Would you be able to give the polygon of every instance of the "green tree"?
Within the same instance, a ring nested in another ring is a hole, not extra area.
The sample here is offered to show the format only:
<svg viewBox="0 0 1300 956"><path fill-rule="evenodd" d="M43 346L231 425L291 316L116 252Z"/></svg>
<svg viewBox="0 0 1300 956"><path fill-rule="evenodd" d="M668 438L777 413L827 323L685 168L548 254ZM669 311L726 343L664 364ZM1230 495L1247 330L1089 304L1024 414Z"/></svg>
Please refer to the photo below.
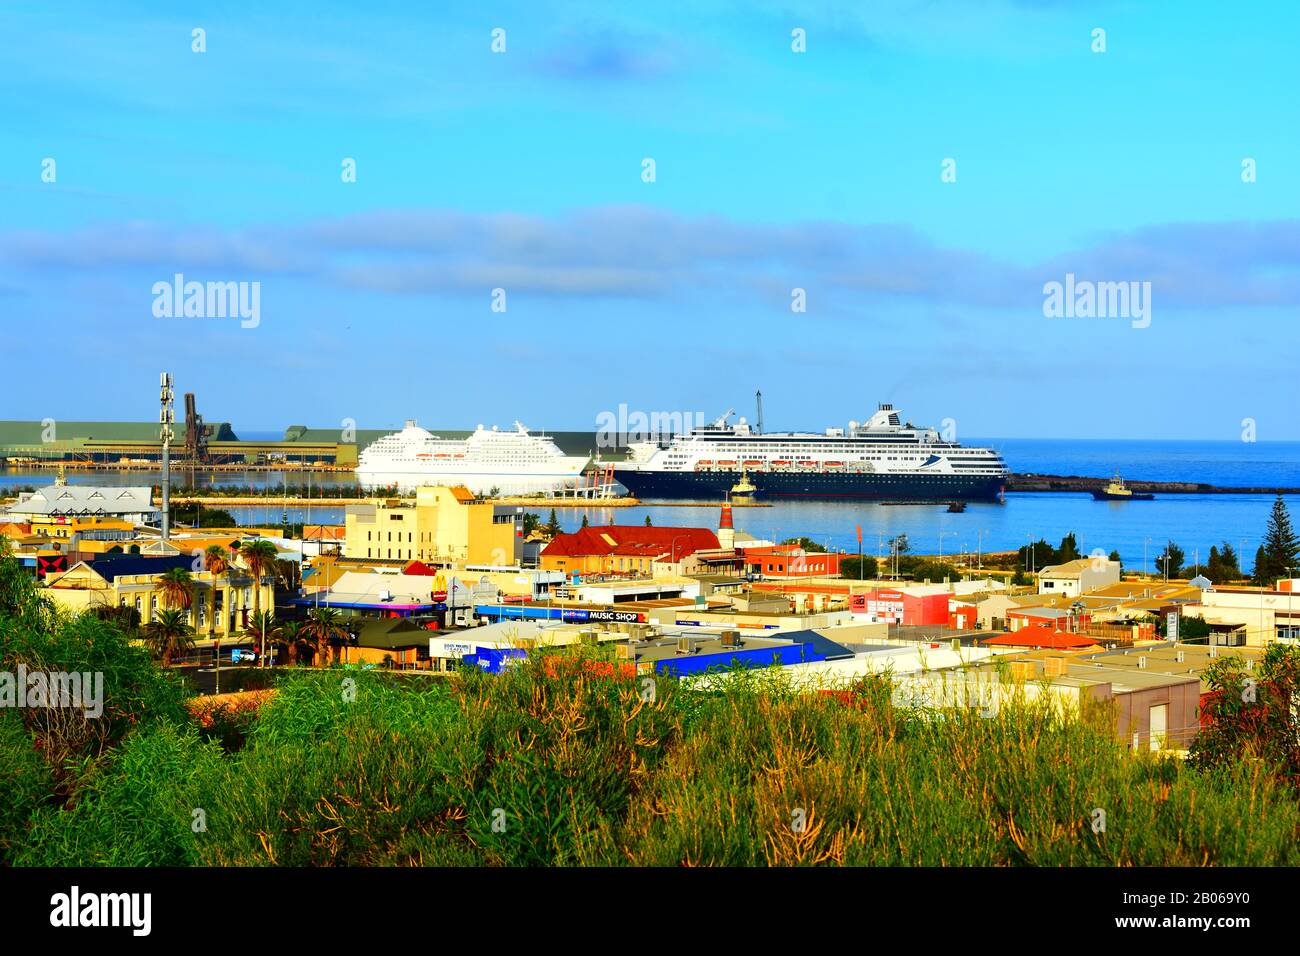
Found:
<svg viewBox="0 0 1300 956"><path fill-rule="evenodd" d="M1239 579L1242 575L1238 565L1236 553L1228 543L1224 542L1221 550L1218 546L1211 546L1204 572L1209 579L1216 583L1220 583Z"/></svg>
<svg viewBox="0 0 1300 956"><path fill-rule="evenodd" d="M589 522L588 517L584 514L582 518L581 525L582 528L586 528L589 527Z"/></svg>
<svg viewBox="0 0 1300 956"><path fill-rule="evenodd" d="M1170 540L1156 560L1156 568L1168 579L1177 578L1182 570L1185 557L1184 551L1174 541Z"/></svg>
<svg viewBox="0 0 1300 956"><path fill-rule="evenodd" d="M159 658L164 666L169 666L176 656L194 647L193 628L189 625L184 611L170 608L166 608L159 611L155 620L148 623L144 629L144 638L146 646Z"/></svg>
<svg viewBox="0 0 1300 956"><path fill-rule="evenodd" d="M1220 552L1220 558L1225 571L1226 576L1232 579L1240 579L1243 575L1240 566L1238 556L1230 543L1225 541Z"/></svg>
<svg viewBox="0 0 1300 956"><path fill-rule="evenodd" d="M199 502L172 505L171 512L173 522L179 525L208 528L238 528L238 520L226 510L202 506Z"/></svg>
<svg viewBox="0 0 1300 956"><path fill-rule="evenodd" d="M809 553L826 553L827 549L810 538L805 536L787 538L780 543L783 545L796 546Z"/></svg>
<svg viewBox="0 0 1300 956"><path fill-rule="evenodd" d="M646 527L651 527L652 525L651 517L647 514L645 517L645 523L644 521Z"/></svg>
<svg viewBox="0 0 1300 956"><path fill-rule="evenodd" d="M1277 579L1290 576L1298 564L1297 558L1300 553L1300 541L1293 528L1287 508L1282 495L1278 494L1269 517L1264 542L1262 547L1264 560L1261 566L1257 565L1256 576L1261 584L1268 584Z"/></svg>
<svg viewBox="0 0 1300 956"><path fill-rule="evenodd" d="M1121 571L1122 569L1122 559L1118 550L1112 550L1107 559L1121 565Z"/></svg>
<svg viewBox="0 0 1300 956"><path fill-rule="evenodd" d="M1078 559L1081 555L1077 545L1076 534L1072 531L1062 538L1061 544L1055 555L1052 563L1059 564Z"/></svg>
<svg viewBox="0 0 1300 956"><path fill-rule="evenodd" d="M879 571L878 562L876 556L864 556L860 559L856 556L842 558L840 565L841 578L860 580L873 580L877 578Z"/></svg>
<svg viewBox="0 0 1300 956"><path fill-rule="evenodd" d="M97 605L92 610L93 615L100 620L113 624L124 634L130 636L139 633L141 622L140 612L132 606L124 605Z"/></svg>
<svg viewBox="0 0 1300 956"><path fill-rule="evenodd" d="M1265 549L1262 545L1256 551L1254 567L1252 578L1253 583L1257 585L1268 585L1270 582L1266 568L1268 563L1268 560Z"/></svg>
<svg viewBox="0 0 1300 956"><path fill-rule="evenodd" d="M1211 691L1203 697L1202 711L1203 721L1189 757L1193 765L1207 770L1247 758L1262 759L1272 770L1293 782L1300 776L1300 647L1273 642L1266 649L1263 659L1255 670L1248 670L1245 661L1239 656L1222 657L1212 662L1202 678Z"/></svg>
<svg viewBox="0 0 1300 956"><path fill-rule="evenodd" d="M556 510L552 507L548 521L542 527L543 532L549 537L552 538L561 533L561 526L558 519Z"/></svg>
<svg viewBox="0 0 1300 956"><path fill-rule="evenodd" d="M1223 579L1220 573L1221 563L1221 556L1216 545L1212 545L1209 552L1203 573L1213 581L1218 581Z"/></svg>
<svg viewBox="0 0 1300 956"><path fill-rule="evenodd" d="M522 515L521 529L524 537L527 538L540 528L540 517L537 513L527 512Z"/></svg>
<svg viewBox="0 0 1300 956"><path fill-rule="evenodd" d="M907 571L915 581L928 581L938 583L946 580L953 581L961 580L961 574L956 567L946 562L923 559L910 563Z"/></svg>
<svg viewBox="0 0 1300 956"><path fill-rule="evenodd" d="M1023 546L1018 549L1019 567L1029 571L1039 571L1044 567L1059 563L1056 550L1044 538Z"/></svg>

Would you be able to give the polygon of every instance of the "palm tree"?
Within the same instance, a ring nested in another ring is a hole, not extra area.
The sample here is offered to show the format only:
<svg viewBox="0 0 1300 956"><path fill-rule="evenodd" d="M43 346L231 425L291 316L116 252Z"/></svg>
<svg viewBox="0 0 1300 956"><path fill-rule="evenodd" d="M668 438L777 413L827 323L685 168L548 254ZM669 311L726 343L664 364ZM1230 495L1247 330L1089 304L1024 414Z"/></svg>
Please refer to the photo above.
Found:
<svg viewBox="0 0 1300 956"><path fill-rule="evenodd" d="M194 648L193 628L189 624L183 611L169 608L159 611L156 619L145 626L144 631L145 642L152 652L159 656L164 666L169 666L176 654Z"/></svg>
<svg viewBox="0 0 1300 956"><path fill-rule="evenodd" d="M216 575L220 574L228 570L230 564L228 551L219 544L209 545L204 554L205 569Z"/></svg>
<svg viewBox="0 0 1300 956"><path fill-rule="evenodd" d="M269 569L273 569L276 561L277 550L274 544L266 540L257 540L242 544L239 552L249 571L254 576L254 618L260 614L260 591L263 577Z"/></svg>
<svg viewBox="0 0 1300 956"><path fill-rule="evenodd" d="M314 608L309 612L308 619L297 632L309 642L323 661L326 657L331 639L342 639L347 633L338 610L331 608Z"/></svg>
<svg viewBox="0 0 1300 956"><path fill-rule="evenodd" d="M302 625L298 622L289 621L275 631L276 645L284 649L281 659L288 665L296 664L299 656L300 649L308 644L303 639L301 632Z"/></svg>
<svg viewBox="0 0 1300 956"><path fill-rule="evenodd" d="M162 595L163 602L166 607L189 610L192 604L194 587L192 576L187 569L176 567L168 570L160 575L157 586Z"/></svg>
<svg viewBox="0 0 1300 956"><path fill-rule="evenodd" d="M259 666L266 666L266 649L268 643L274 644L280 633L280 629L276 625L273 615L269 612L261 612L254 615L247 632L252 638L260 644Z"/></svg>

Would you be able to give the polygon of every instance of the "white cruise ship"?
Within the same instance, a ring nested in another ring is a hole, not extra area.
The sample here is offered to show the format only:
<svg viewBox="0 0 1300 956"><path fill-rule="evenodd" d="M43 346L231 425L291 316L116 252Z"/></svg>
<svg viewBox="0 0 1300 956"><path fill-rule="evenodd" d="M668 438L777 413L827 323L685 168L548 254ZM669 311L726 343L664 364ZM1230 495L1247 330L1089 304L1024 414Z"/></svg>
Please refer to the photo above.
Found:
<svg viewBox="0 0 1300 956"><path fill-rule="evenodd" d="M414 420L408 420L401 431L382 437L368 446L361 454L356 471L359 483L366 488L396 487L403 492L420 485L460 485L479 495L517 495L553 491L579 479L591 459L565 455L549 437L532 434L517 420L513 430L505 431L480 425L467 439L444 439L418 426Z"/></svg>
<svg viewBox="0 0 1300 956"><path fill-rule="evenodd" d="M696 498L710 500L726 496L743 475L759 498L830 498L876 500L997 500L1001 495L1009 472L1001 456L989 448L966 447L943 439L936 430L905 423L891 404L882 404L866 423L850 422L848 428L827 428L824 433L757 433L742 419L730 425L730 411L712 423L674 437L665 447L652 442L629 445L629 460L614 465L614 477L634 495L643 498Z"/></svg>

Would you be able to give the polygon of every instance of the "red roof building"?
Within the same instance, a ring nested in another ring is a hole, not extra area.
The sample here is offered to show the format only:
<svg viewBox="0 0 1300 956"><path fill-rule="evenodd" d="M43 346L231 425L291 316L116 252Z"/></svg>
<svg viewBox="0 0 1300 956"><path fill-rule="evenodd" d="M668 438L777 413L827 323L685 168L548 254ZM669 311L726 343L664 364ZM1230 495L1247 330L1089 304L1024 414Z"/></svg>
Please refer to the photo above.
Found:
<svg viewBox="0 0 1300 956"><path fill-rule="evenodd" d="M981 642L984 646L1061 650L1079 650L1098 647L1098 642L1096 638L1085 635L1055 630L1054 625L1032 624L1020 628L1012 633L1003 634L988 638Z"/></svg>
<svg viewBox="0 0 1300 956"><path fill-rule="evenodd" d="M711 529L697 528L610 525L584 527L575 532L559 534L541 551L541 569L588 574L651 574L655 560L679 561L699 551L716 551L720 548L717 536Z"/></svg>

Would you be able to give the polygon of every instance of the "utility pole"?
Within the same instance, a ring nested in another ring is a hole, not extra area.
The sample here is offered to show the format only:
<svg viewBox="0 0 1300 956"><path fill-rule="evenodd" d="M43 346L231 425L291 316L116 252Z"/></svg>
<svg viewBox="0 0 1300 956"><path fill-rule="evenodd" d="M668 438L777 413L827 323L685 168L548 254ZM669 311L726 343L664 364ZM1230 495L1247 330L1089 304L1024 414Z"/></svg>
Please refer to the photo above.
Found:
<svg viewBox="0 0 1300 956"><path fill-rule="evenodd" d="M172 375L163 371L160 376L160 436L162 443L162 514L161 535L164 542L169 539L170 525L170 449L172 436L174 390L172 386Z"/></svg>

